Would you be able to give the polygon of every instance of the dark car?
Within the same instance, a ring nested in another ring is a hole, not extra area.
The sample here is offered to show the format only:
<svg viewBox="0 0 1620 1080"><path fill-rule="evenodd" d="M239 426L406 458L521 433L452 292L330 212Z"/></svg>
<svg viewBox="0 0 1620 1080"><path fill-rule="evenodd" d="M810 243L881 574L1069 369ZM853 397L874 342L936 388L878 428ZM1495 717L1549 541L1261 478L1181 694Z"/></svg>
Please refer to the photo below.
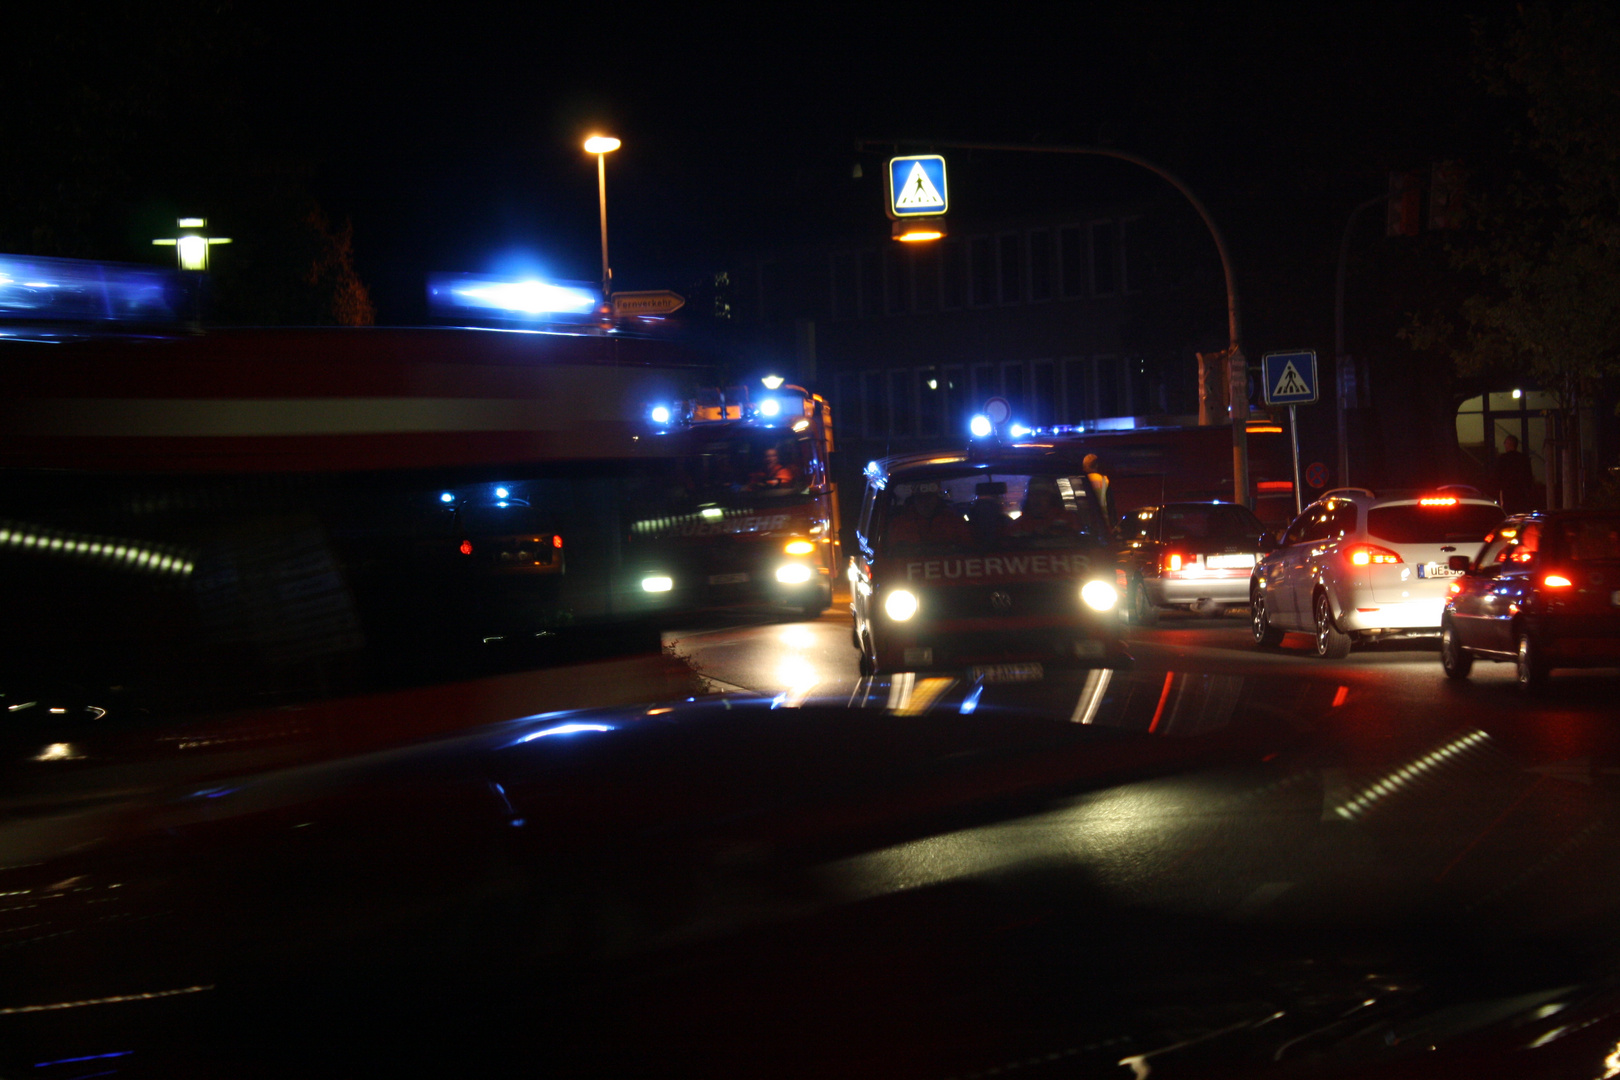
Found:
<svg viewBox="0 0 1620 1080"><path fill-rule="evenodd" d="M1552 511L1510 518L1490 534L1476 557L1454 556L1449 565L1463 575L1452 583L1441 626L1441 660L1447 676L1466 679L1476 658L1516 663L1518 683L1529 691L1543 687L1552 669L1567 667L1620 667L1620 513L1609 511Z"/></svg>
<svg viewBox="0 0 1620 1080"><path fill-rule="evenodd" d="M1119 522L1123 560L1128 572L1127 618L1138 624L1152 624L1159 608L1183 608L1218 617L1231 605L1248 604L1249 578L1257 562L1270 547L1263 523L1247 507L1220 501L1174 503L1139 508L1124 515Z"/></svg>

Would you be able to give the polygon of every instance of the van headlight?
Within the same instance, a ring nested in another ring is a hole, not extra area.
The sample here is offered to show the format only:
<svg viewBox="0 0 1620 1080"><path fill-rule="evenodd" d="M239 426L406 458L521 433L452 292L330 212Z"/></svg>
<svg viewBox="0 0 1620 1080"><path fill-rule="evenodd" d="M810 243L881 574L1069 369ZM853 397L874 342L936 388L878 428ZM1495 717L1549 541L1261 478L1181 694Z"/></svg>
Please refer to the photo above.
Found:
<svg viewBox="0 0 1620 1080"><path fill-rule="evenodd" d="M791 563L780 566L775 572L775 578L779 583L791 585L803 584L811 579L813 572L810 566L799 563Z"/></svg>
<svg viewBox="0 0 1620 1080"><path fill-rule="evenodd" d="M641 588L647 593L667 592L673 589L673 579L663 575L656 575L643 578L641 582Z"/></svg>
<svg viewBox="0 0 1620 1080"><path fill-rule="evenodd" d="M888 593L884 601L884 608L887 615L895 621L905 621L910 619L917 613L919 606L918 598L909 590L897 589Z"/></svg>
<svg viewBox="0 0 1620 1080"><path fill-rule="evenodd" d="M1118 603L1119 595L1115 587L1101 580L1093 580L1088 582L1080 589L1080 597L1085 604L1095 610L1102 612L1113 610Z"/></svg>

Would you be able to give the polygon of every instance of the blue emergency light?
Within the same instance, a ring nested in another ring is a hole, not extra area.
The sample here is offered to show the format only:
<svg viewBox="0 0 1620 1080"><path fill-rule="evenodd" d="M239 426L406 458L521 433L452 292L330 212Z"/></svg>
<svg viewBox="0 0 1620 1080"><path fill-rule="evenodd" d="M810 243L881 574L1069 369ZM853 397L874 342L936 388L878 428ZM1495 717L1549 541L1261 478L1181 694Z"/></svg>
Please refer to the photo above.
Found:
<svg viewBox="0 0 1620 1080"><path fill-rule="evenodd" d="M0 319L64 322L93 321L172 322L196 314L196 276L186 278L177 271L150 266L47 257L0 255Z"/></svg>
<svg viewBox="0 0 1620 1080"><path fill-rule="evenodd" d="M464 274L435 273L428 276L428 307L433 316L443 318L474 318L529 322L586 321L595 316L601 304L601 294L597 288L586 283L545 281L533 278L520 279Z"/></svg>

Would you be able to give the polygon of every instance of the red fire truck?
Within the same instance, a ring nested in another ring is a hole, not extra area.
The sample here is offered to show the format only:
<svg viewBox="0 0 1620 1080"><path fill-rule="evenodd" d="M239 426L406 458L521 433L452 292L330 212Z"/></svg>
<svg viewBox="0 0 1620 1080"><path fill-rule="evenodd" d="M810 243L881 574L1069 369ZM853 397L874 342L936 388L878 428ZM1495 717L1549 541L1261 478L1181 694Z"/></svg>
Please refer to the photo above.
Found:
<svg viewBox="0 0 1620 1080"><path fill-rule="evenodd" d="M798 386L786 385L756 396L743 387L711 388L683 401L659 403L649 410L658 454L677 463L673 485L658 501L664 512L648 512L631 525L632 540L669 555L686 573L675 585L683 603L705 609L750 604L790 608L811 619L829 608L840 563L836 493L830 469L834 430L829 405L821 396Z"/></svg>

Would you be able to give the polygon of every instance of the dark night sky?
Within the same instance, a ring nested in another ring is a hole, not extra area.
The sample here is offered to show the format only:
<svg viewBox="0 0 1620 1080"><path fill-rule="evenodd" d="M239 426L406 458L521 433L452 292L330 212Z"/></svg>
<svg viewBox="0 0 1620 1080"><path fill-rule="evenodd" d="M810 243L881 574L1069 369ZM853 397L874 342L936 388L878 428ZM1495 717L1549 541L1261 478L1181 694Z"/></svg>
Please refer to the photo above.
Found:
<svg viewBox="0 0 1620 1080"><path fill-rule="evenodd" d="M1116 145L1161 162L1199 191L1231 239L1256 330L1268 319L1269 281L1328 276L1345 210L1380 190L1390 167L1420 166L1502 135L1469 74L1470 28L1465 12L1380 3L1326 11L1296 4L1238 6L1151 2L1119 5L1010 5L939 17L930 29L908 28L877 4L798 15L715 6L696 11L637 5L437 5L389 13L310 4L276 10L203 4L159 5L153 32L163 34L163 11L190 22L201 39L229 41L207 93L215 118L197 136L224 158L248 145L261 159L305 163L311 187L333 218L353 218L358 259L386 320L413 319L425 271L493 269L521 252L560 277L593 279L598 265L594 164L577 146L591 127L619 134L626 146L609 159L610 236L621 288L682 287L681 277L724 265L730 251L841 233L883 235L877 156L866 157L866 181L850 178L860 136ZM1116 170L1006 156L957 212L993 216L1038 202L1037 192L1057 190L1076 201L1124 182ZM83 29L52 27L62 81L109 82L93 60L120 47L74 48Z"/></svg>

